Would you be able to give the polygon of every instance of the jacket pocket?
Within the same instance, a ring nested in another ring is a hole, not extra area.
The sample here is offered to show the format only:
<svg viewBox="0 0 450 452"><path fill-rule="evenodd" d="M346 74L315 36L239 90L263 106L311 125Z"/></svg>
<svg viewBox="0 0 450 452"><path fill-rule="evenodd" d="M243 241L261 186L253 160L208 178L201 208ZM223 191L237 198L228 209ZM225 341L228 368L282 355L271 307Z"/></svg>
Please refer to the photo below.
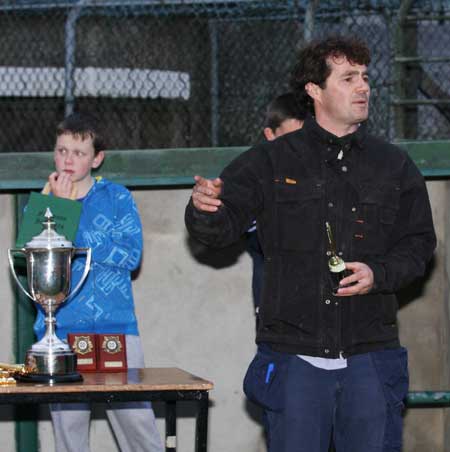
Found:
<svg viewBox="0 0 450 452"><path fill-rule="evenodd" d="M276 412L282 411L284 407L285 397L285 385L287 368L290 356L285 354L273 352L267 345L260 345L257 354L251 362L244 378L243 389L248 399L268 410Z"/></svg>
<svg viewBox="0 0 450 452"><path fill-rule="evenodd" d="M370 342L388 342L397 340L398 336L398 330L396 318L397 316L397 301L395 295L373 294L364 295L363 303L359 297L349 300L351 310L351 324L353 325L351 329L352 345L363 344Z"/></svg>
<svg viewBox="0 0 450 452"><path fill-rule="evenodd" d="M359 212L358 225L355 237L359 238L356 245L358 250L366 254L380 254L385 253L388 246L388 242L393 226L395 223L398 215L400 199L400 185L392 183L383 186L371 185L366 185L361 188Z"/></svg>
<svg viewBox="0 0 450 452"><path fill-rule="evenodd" d="M320 203L323 196L323 183L318 180L300 180L294 184L284 182L287 180L294 180L287 178L280 178L275 187L275 196L279 226L278 230L279 244L281 249L288 251L308 251L316 249L319 244L320 232L325 226L320 224Z"/></svg>

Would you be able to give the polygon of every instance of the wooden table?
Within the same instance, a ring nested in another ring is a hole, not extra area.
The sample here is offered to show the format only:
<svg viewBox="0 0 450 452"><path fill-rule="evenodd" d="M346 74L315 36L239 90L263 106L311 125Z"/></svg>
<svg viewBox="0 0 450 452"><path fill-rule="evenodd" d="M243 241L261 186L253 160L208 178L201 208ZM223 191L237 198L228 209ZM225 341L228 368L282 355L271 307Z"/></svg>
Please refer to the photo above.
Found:
<svg viewBox="0 0 450 452"><path fill-rule="evenodd" d="M114 373L83 373L83 381L75 383L57 383L52 385L28 383L17 383L17 385L0 387L0 404L35 404L59 402L98 402L149 401L164 401L166 405L166 451L176 452L176 402L181 401L196 401L198 407L196 421L195 452L207 452L208 393L213 387L212 383L177 368L145 368L143 369L130 369L126 372Z"/></svg>

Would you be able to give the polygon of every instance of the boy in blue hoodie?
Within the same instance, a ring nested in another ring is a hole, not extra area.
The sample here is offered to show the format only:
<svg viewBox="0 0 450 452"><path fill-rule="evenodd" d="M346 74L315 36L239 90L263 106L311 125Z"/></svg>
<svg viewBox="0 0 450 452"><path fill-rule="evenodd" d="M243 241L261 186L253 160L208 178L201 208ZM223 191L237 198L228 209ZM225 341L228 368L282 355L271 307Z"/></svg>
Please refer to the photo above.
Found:
<svg viewBox="0 0 450 452"><path fill-rule="evenodd" d="M143 352L138 330L131 285L131 272L139 266L142 252L142 230L138 211L131 194L126 188L102 178L93 178L91 170L99 167L103 161L105 145L97 121L88 115L72 114L58 125L54 156L56 171L50 174L47 185L53 196L76 199L82 203L82 211L75 243L76 247L90 247L92 251L92 260L90 272L80 291L67 303L62 305L57 314L57 335L65 341L68 332L103 333L124 333L126 340L128 368L144 368ZM109 404L106 411L121 452L162 452L163 448L150 402L116 403ZM89 452L89 434L90 408L88 404L70 404L59 403L50 405L55 437L55 448L57 452ZM72 285L74 286L81 277L85 261L84 257L77 257L72 264ZM45 333L44 314L39 309L34 328L39 340Z"/></svg>

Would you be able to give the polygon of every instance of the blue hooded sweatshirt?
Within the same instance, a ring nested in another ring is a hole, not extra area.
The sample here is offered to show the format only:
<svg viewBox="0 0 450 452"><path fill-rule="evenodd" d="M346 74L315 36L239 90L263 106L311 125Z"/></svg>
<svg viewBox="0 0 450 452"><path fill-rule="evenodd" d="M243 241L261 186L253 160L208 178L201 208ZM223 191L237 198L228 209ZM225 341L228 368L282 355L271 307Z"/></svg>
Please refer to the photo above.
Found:
<svg viewBox="0 0 450 452"><path fill-rule="evenodd" d="M131 272L139 266L142 252L142 228L137 208L130 192L124 187L101 178L97 178L95 183L82 202L82 212L75 242L75 247L88 247L92 249L92 259L89 273L83 285L75 295L61 305L56 314L56 335L63 340L67 338L67 333L118 333L138 335L138 331L131 285ZM86 260L85 254L79 254L74 257L72 264L72 290L82 276ZM40 340L45 333L44 312L39 308L34 327L37 336Z"/></svg>

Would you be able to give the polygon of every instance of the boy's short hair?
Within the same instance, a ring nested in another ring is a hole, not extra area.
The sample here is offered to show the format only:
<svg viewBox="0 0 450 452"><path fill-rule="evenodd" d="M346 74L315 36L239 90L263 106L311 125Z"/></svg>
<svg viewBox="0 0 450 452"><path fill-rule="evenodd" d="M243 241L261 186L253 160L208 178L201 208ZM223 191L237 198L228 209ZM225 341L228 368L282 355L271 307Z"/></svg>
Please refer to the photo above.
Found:
<svg viewBox="0 0 450 452"><path fill-rule="evenodd" d="M76 136L80 136L83 140L87 138L91 138L93 144L95 155L106 149L106 145L99 121L93 116L88 114L74 113L65 118L64 120L57 125L56 132L57 137L64 134L71 134Z"/></svg>
<svg viewBox="0 0 450 452"><path fill-rule="evenodd" d="M300 103L310 109L313 107L313 102L310 96L306 92L305 87L310 81L324 90L326 81L331 72L331 68L328 63L328 58L336 58L345 57L350 63L369 66L370 60L370 51L366 43L361 39L355 36L331 36L322 40L315 40L307 44L304 48L300 50L297 56L296 61L291 73L290 84L292 90Z"/></svg>
<svg viewBox="0 0 450 452"><path fill-rule="evenodd" d="M285 120L292 119L297 119L301 121L304 121L307 114L306 108L302 105L298 103L294 94L289 92L279 96L270 102L266 110L264 126L269 128L274 132Z"/></svg>

